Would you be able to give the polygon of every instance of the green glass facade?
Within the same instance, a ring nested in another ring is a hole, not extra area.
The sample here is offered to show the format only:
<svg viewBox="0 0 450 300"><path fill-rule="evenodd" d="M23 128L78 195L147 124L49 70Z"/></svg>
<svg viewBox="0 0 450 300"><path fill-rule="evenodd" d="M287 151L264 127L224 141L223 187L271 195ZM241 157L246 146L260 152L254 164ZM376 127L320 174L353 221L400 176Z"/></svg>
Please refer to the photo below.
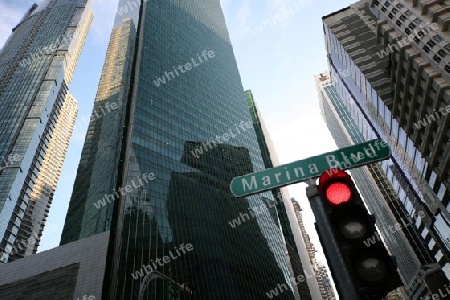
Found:
<svg viewBox="0 0 450 300"><path fill-rule="evenodd" d="M276 214L276 218L280 220L280 222L287 247L291 264L293 268L293 273L296 278L301 275L305 276L305 272L299 254L299 250L295 241L290 222L286 209L281 189L272 189L272 193L275 200ZM253 124L257 137L258 143L260 147L265 168L268 169L278 165L278 162L274 162L276 156L272 141L268 135L264 122L260 115L259 111L251 91L247 90L245 93L247 102L252 119ZM311 296L310 290L306 281L298 283L297 288L301 299L312 299ZM295 226L299 226L296 223Z"/></svg>
<svg viewBox="0 0 450 300"><path fill-rule="evenodd" d="M123 95L128 95L118 125L90 126L86 140L62 237L63 244L107 230L111 231L104 295L105 299L137 299L142 276L149 272L151 267L181 283L191 283L196 289L195 295L178 294L166 281L158 280L152 281L143 299L265 299L266 293L280 285L287 287L276 299L294 299L294 288L290 282L290 265L279 221L269 211L274 196L269 192L247 197L235 198L229 190L229 184L233 177L260 170L265 168L247 104L219 0L200 1L158 0L141 4L133 65L122 64L120 70L131 70L131 74L123 73L124 88ZM98 133L112 126L117 126L110 134ZM83 155L90 151L96 153L83 162ZM131 48L131 43L123 42L120 49ZM181 251L182 246L190 245L191 251ZM240 225L231 226L236 219L240 220ZM105 206L97 201L105 199ZM105 150L108 156L101 155Z"/></svg>
<svg viewBox="0 0 450 300"><path fill-rule="evenodd" d="M97 93L79 164L69 207L61 240L61 244L76 240L109 230L112 222L112 215L114 206L111 201L118 199L115 193L115 189L120 176L119 167L121 159L126 123L126 114L129 91L129 83L134 53L134 45L136 32L134 22L130 19L126 19L119 27L113 28ZM97 203L102 208L96 208Z"/></svg>

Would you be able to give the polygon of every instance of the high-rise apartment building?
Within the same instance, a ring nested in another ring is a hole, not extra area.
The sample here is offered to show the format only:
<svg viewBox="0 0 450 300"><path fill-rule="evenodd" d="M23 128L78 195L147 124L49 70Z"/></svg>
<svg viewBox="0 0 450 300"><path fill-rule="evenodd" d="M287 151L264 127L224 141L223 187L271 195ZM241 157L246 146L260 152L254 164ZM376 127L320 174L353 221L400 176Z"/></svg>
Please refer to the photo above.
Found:
<svg viewBox="0 0 450 300"><path fill-rule="evenodd" d="M449 250L450 241L448 163L450 156L448 144L448 117L442 111L450 100L448 67L450 40L447 30L448 14L448 4L443 1L390 1L361 1L323 18L325 37L332 82L338 95L365 139L380 138L388 141L393 157L380 163L381 169L390 181L399 200L388 203L396 219L403 227L416 228L424 242L425 250L418 243L411 245L422 265L415 274L417 279L405 283L413 300L444 285L450 277ZM431 254L432 262L424 261L427 251ZM388 193L389 187L382 186L381 193ZM403 223L411 217L411 223ZM405 211L408 216L402 216Z"/></svg>
<svg viewBox="0 0 450 300"><path fill-rule="evenodd" d="M298 226L300 230L302 237L303 240L305 244L310 262L314 269L317 263L316 259L315 254L316 251L314 246L311 242L310 237L305 228L302 213L302 209L300 205L295 199L296 198L291 198L292 204L293 205L297 220Z"/></svg>
<svg viewBox="0 0 450 300"><path fill-rule="evenodd" d="M336 299L334 291L327 270L327 268L323 263L319 262L317 263L316 276L322 296L322 300L334 300Z"/></svg>
<svg viewBox="0 0 450 300"><path fill-rule="evenodd" d="M398 269L406 288L405 294L410 294L416 283L421 266L433 263L430 252L426 247L423 239L412 225L412 221L391 184L378 163L353 169L351 173L371 213L375 214L381 235L390 252L397 257ZM364 142L365 138L353 119L343 100L339 96L333 84L328 72L315 76L321 111L325 121L338 147L341 148ZM353 100L347 99L347 104ZM369 240L367 246L372 245Z"/></svg>
<svg viewBox="0 0 450 300"><path fill-rule="evenodd" d="M180 282L191 283L195 288L195 299L264 299L271 290L278 289L280 299L295 299L296 288L291 281L291 268L279 220L269 209L275 200L270 192L252 196L235 198L228 189L233 177L265 168L240 78L219 0L200 1L157 0L142 1L136 35L130 18L116 23L112 35L74 187L61 243L66 244L101 232L110 231L108 259L102 296L106 299L137 299L142 276L156 270ZM176 293L168 281L152 281L144 295L144 299L163 299ZM96 108L103 112L100 118L94 118ZM232 225L237 218L240 225ZM179 300L187 296L180 293Z"/></svg>
<svg viewBox="0 0 450 300"><path fill-rule="evenodd" d="M73 96L68 92L63 102L58 103L59 114L56 120L52 120L53 132L48 141L48 146L42 161L41 167L36 179L27 208L26 208L24 221L21 225L21 229L18 234L19 242L16 243L10 256L12 258L19 258L36 253L52 201L57 185L62 166L64 161L78 112L77 102ZM33 235L29 239L29 231Z"/></svg>
<svg viewBox="0 0 450 300"><path fill-rule="evenodd" d="M315 279L319 288L320 296L316 299L331 300L336 299L331 280L328 274L327 267L320 262L316 258L316 250L314 244L311 243L310 237L305 228L302 213L302 209L299 203L294 199L296 198L291 198L292 203L297 217L298 223L298 227L300 228L303 239L306 246L307 252L312 266L315 274Z"/></svg>
<svg viewBox="0 0 450 300"><path fill-rule="evenodd" d="M76 100L67 92L93 16L89 0L48 0L32 6L14 29L0 53L0 157L2 161L0 171L0 262L5 263L35 252L41 235L63 163L76 116Z"/></svg>

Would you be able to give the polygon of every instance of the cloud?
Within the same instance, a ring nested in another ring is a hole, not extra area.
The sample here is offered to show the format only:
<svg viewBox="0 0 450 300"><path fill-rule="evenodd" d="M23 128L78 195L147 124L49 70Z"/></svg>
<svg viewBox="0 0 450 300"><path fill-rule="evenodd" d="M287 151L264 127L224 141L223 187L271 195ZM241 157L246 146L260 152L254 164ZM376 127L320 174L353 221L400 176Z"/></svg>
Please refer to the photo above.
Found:
<svg viewBox="0 0 450 300"><path fill-rule="evenodd" d="M95 36L95 41L99 43L106 43L109 39L115 14L117 10L118 0L96 0L92 2L92 8L94 12L94 18L90 33ZM0 1L0 48L2 47L12 32L11 30L17 25L23 16L35 1L36 0L18 0L18 1L7 3Z"/></svg>
<svg viewBox="0 0 450 300"><path fill-rule="evenodd" d="M326 125L322 120L323 119L317 103L307 103L303 102L304 103L301 107L301 115L299 111L299 116L287 119L277 124L274 128L272 136L277 149L278 156L284 158L279 160L282 163L287 163L312 156L321 154L325 152L336 150L336 146ZM300 157L297 155L301 153Z"/></svg>
<svg viewBox="0 0 450 300"><path fill-rule="evenodd" d="M278 7L282 5L284 1L285 3L286 1L284 0L268 0L266 1L267 5L274 7Z"/></svg>
<svg viewBox="0 0 450 300"><path fill-rule="evenodd" d="M242 4L239 11L238 11L236 24L237 22L238 26L247 27L250 19L251 13L251 9L250 0L245 0Z"/></svg>
<svg viewBox="0 0 450 300"><path fill-rule="evenodd" d="M246 35L250 32L250 22L255 11L252 9L251 0L245 0L241 2L236 3L229 0L221 0L221 5L225 15L234 15L232 22L227 22L228 31L230 32L230 36L234 39L238 39Z"/></svg>
<svg viewBox="0 0 450 300"><path fill-rule="evenodd" d="M22 17L26 11L26 8L22 7L15 7L8 5L5 3L0 2L0 48L2 48L6 41L12 33L12 29L17 25Z"/></svg>
<svg viewBox="0 0 450 300"><path fill-rule="evenodd" d="M118 5L118 0L97 0L93 2L92 8L94 12L94 18L93 22L91 26L90 34L95 36L94 41L99 44L103 44L108 43L110 36L114 20Z"/></svg>

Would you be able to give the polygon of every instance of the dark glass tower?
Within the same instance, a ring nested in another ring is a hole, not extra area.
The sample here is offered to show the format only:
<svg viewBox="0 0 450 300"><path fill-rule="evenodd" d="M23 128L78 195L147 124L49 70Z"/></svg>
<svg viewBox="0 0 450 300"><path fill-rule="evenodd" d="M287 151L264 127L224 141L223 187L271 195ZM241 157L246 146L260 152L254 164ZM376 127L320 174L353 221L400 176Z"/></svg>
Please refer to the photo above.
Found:
<svg viewBox="0 0 450 300"><path fill-rule="evenodd" d="M266 293L280 285L286 287L278 299L294 299L294 288L290 282L290 266L279 222L271 216L265 200L274 200L270 192L236 199L229 191L229 183L233 177L265 168L248 108L219 0L200 1L156 0L142 4L136 42L131 28L123 37L120 47L113 51L111 40L99 90L112 82L115 76L106 81L107 66L115 66L119 72L121 86L117 85L117 96L122 100L120 108L104 115L100 120L91 120L62 237L62 245L107 230L111 232L108 258L109 262L103 289L105 299L136 299L141 284L134 274L148 264L177 281L192 283L196 287L195 299L262 299L267 297ZM143 298L145 299L185 299L186 295L178 295L166 281L153 281ZM133 60L126 63L116 55L134 50ZM183 245L192 244L191 251L172 256ZM245 215L240 226L230 227L230 222ZM161 259L169 255L170 259L161 264Z"/></svg>

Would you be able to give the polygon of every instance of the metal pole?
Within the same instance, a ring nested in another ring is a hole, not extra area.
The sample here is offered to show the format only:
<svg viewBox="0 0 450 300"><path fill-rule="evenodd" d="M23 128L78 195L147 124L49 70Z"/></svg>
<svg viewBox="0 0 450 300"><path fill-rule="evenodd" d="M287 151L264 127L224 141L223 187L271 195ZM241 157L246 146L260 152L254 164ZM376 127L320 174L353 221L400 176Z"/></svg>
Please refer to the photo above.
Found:
<svg viewBox="0 0 450 300"><path fill-rule="evenodd" d="M316 220L316 227L319 232L318 233L321 238L322 245L326 250L328 263L330 266L333 274L333 278L336 284L337 291L339 292L340 299L347 300L361 300L356 290L346 266L344 259L341 254L336 240L331 228L331 225L321 198L316 184L310 180L309 185L306 189L306 193Z"/></svg>
<svg viewBox="0 0 450 300"><path fill-rule="evenodd" d="M139 292L139 296L138 299L141 300L143 299L143 296L145 291L152 280L158 278L162 279L167 280L176 285L182 291L187 291L185 284L180 284L169 277L157 271L152 271L146 275L141 283Z"/></svg>

